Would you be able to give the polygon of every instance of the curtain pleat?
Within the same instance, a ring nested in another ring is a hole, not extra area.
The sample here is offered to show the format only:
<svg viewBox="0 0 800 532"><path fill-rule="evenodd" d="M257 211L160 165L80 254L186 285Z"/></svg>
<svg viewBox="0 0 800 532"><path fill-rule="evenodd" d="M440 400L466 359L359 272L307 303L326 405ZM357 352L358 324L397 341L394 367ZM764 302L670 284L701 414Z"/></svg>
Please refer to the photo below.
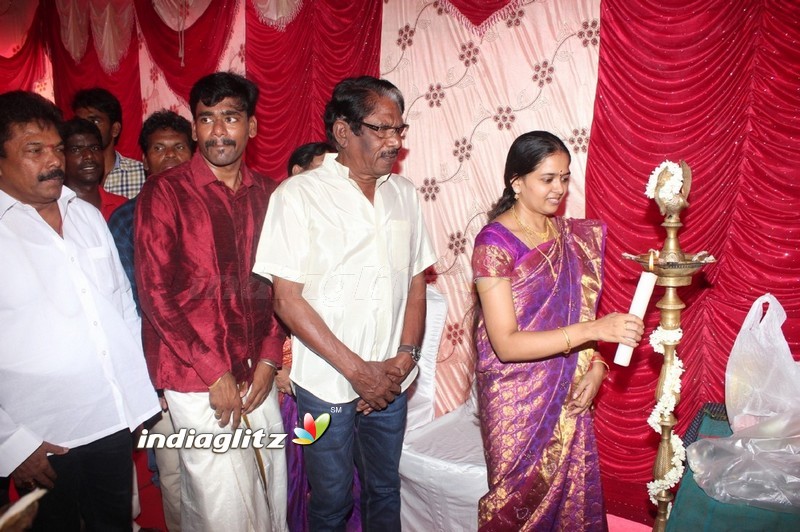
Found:
<svg viewBox="0 0 800 532"><path fill-rule="evenodd" d="M39 92L36 84L41 84L48 70L48 61L45 42L42 38L43 28L41 23L42 15L42 5L38 6L27 34L20 45L14 45L16 51L7 57L0 55L0 92L21 89Z"/></svg>
<svg viewBox="0 0 800 532"><path fill-rule="evenodd" d="M662 246L665 235L656 205L643 195L650 172L665 159L686 160L693 170L693 183L679 238L685 252L710 251L719 260L694 276L692 285L677 291L687 306L682 315L683 339L677 350L685 365L676 431L681 435L704 402L723 402L727 357L746 313L756 298L769 291L778 298L789 316L782 329L796 355L800 346L800 251L797 244L800 234L800 123L796 120L800 102L800 54L796 53L800 35L800 5L778 0L647 1L606 0L601 4L602 38L596 99L587 172L587 216L604 220L610 225L601 313L626 311L641 269L634 263L620 259L623 252L641 253ZM609 508L623 514L632 504L651 512L644 484L651 479L658 437L645 423L655 403L654 391L663 359L644 341L628 368L616 368L598 403L595 418ZM654 304L664 293L657 287L646 320L648 334L658 325L659 313ZM613 346L604 346L605 355L613 357Z"/></svg>
<svg viewBox="0 0 800 532"><path fill-rule="evenodd" d="M246 8L247 36L245 52L248 77L257 83L261 90L261 102L258 108L258 135L247 148L247 162L276 179L285 178L287 160L294 148L306 142L326 140L322 116L325 104L329 99L335 84L343 78L368 74L378 75L380 46L382 2L341 2L334 0L319 0L306 3L298 15L283 31L262 23L250 1Z"/></svg>

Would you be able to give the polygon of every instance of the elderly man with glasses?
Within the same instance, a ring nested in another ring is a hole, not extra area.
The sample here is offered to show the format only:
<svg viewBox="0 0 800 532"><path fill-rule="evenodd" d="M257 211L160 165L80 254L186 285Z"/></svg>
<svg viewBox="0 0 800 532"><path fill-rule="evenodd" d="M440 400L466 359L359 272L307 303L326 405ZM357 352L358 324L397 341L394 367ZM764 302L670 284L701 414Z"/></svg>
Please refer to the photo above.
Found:
<svg viewBox="0 0 800 532"><path fill-rule="evenodd" d="M393 172L407 127L402 118L404 103L400 91L389 82L367 76L343 80L335 88L324 115L327 137L338 153L326 155L321 166L283 182L270 202L253 271L273 281L276 312L293 333L293 362L291 376L300 412L319 420L314 442L303 449L310 488L309 523L311 530L343 530L352 506L353 461L361 479L361 514L363 530L400 531L399 464L407 410L405 391L416 376L426 311L424 270L435 261L424 224L416 190L411 182Z"/></svg>

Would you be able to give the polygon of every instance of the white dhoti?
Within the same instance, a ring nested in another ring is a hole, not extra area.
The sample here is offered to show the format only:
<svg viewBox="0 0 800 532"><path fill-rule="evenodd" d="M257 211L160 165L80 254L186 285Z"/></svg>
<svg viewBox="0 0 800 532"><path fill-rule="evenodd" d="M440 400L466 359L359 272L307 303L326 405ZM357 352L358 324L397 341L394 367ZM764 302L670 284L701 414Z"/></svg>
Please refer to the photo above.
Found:
<svg viewBox="0 0 800 532"><path fill-rule="evenodd" d="M158 469L159 479L165 523L169 532L180 532L180 505L181 489L180 460L178 450L164 447L154 449L155 457ZM156 433L168 436L174 434L170 413L162 411L162 418L151 428L150 433Z"/></svg>
<svg viewBox="0 0 800 532"><path fill-rule="evenodd" d="M231 448L222 454L207 448L181 448L179 452L181 467L181 526L183 530L216 532L225 530L232 531L285 532L287 528L286 520L287 502L287 469L284 449L257 449L252 446L241 448ZM220 428L209 403L208 392L186 393L164 390L176 433L183 428L195 430L195 438L202 433L232 435L231 427ZM279 409L277 389L273 386L264 403L248 415L252 432L262 429L270 434L284 432ZM267 490L263 485L256 457L257 451L262 456L267 480ZM263 443L268 444L271 438L266 438ZM242 420L241 429L246 428Z"/></svg>

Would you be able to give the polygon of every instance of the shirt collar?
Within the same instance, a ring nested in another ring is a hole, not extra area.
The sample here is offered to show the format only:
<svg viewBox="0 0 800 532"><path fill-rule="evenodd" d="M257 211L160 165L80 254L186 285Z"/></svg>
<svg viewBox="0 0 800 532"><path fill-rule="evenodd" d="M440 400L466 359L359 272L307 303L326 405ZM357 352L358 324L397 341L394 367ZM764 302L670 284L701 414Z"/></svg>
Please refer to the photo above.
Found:
<svg viewBox="0 0 800 532"><path fill-rule="evenodd" d="M198 186L205 186L218 181L216 177L198 149L193 156L190 162L192 179L196 182ZM253 186L255 183L250 171L243 159L239 170L242 175L242 185L248 187Z"/></svg>
<svg viewBox="0 0 800 532"><path fill-rule="evenodd" d="M338 153L327 153L323 160L322 166L333 171L338 176L348 180L355 186L358 186L357 182L351 178L349 168L338 162ZM377 178L376 185L376 189L388 180L392 174L391 172Z"/></svg>
<svg viewBox="0 0 800 532"><path fill-rule="evenodd" d="M2 219L9 210L18 205L26 205L11 196L4 191L0 190L0 219ZM63 216L65 215L68 204L77 197L74 191L65 186L62 186L61 195L57 202L58 202Z"/></svg>
<svg viewBox="0 0 800 532"><path fill-rule="evenodd" d="M121 164L121 154L117 151L115 151L115 157L114 170L120 168Z"/></svg>

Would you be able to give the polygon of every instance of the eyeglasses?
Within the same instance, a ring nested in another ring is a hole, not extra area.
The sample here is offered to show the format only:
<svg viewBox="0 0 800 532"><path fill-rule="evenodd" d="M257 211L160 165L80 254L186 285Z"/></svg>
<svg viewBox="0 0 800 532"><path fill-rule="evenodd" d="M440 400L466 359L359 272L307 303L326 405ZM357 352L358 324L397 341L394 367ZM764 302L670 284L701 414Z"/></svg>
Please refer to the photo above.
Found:
<svg viewBox="0 0 800 532"><path fill-rule="evenodd" d="M356 123L364 126L375 132L379 138L386 139L396 135L401 139L404 139L408 130L409 126L407 123L397 127L391 126L378 126L361 121Z"/></svg>

